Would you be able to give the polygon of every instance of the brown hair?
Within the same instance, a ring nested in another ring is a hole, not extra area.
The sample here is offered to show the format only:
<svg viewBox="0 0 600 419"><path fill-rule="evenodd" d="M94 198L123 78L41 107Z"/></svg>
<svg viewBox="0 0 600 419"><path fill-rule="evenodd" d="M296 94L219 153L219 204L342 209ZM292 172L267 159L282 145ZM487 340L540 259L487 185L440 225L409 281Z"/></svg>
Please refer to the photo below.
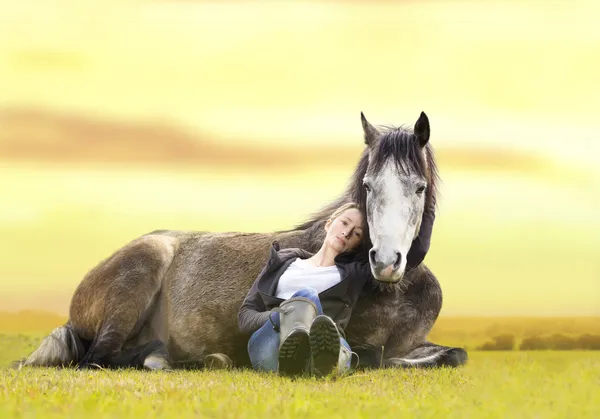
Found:
<svg viewBox="0 0 600 419"><path fill-rule="evenodd" d="M359 209L358 204L357 204L353 202L349 202L345 204L336 209L331 215L328 220L329 223L339 216L345 211L349 209Z"/></svg>

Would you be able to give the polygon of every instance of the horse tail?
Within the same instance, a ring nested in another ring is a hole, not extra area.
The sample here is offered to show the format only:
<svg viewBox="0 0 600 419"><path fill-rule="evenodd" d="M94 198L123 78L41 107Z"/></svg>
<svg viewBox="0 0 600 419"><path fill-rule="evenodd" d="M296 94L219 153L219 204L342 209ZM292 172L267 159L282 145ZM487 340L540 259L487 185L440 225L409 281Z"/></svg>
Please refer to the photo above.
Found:
<svg viewBox="0 0 600 419"><path fill-rule="evenodd" d="M71 325L67 324L56 328L44 339L36 350L24 360L18 363L23 366L36 366L61 367L70 366L76 363L83 358L85 350L82 342L73 329Z"/></svg>

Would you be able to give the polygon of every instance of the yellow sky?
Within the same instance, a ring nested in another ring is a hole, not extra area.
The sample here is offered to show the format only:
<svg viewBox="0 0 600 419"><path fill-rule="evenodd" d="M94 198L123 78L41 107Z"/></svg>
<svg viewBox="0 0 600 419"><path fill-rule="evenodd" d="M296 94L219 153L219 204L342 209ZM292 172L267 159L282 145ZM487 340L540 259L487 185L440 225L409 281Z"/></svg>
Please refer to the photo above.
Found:
<svg viewBox="0 0 600 419"><path fill-rule="evenodd" d="M600 75L600 2L590 1L269 2L118 1L58 0L53 2L0 0L0 107L32 107L120 120L169 120L233 142L290 147L306 145L319 152L318 144L361 143L360 110L375 124L413 123L422 109L431 117L433 146L450 148L472 146L533 152L553 159L547 170L530 169L526 174L512 170L476 171L468 166L442 166L443 197L428 262L443 281L446 314L600 314L600 267L594 249L600 248L600 202L599 137ZM209 228L217 230L266 230L290 226L339 192L355 162L302 173L223 172L217 167L170 170L151 168L71 168L0 161L1 188L0 230L6 239L0 247L10 261L0 266L1 278L22 278L3 284L0 306L15 309L45 301L54 309L61 310L83 273L111 251L136 235L157 228ZM51 266L29 262L28 248ZM215 197L208 206L204 196Z"/></svg>

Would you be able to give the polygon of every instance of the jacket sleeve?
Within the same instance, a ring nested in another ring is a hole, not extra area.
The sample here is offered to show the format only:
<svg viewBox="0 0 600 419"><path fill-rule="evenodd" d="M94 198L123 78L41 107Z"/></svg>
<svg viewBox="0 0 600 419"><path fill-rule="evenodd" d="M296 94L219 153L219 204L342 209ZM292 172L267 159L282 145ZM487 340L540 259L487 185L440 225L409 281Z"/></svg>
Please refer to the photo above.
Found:
<svg viewBox="0 0 600 419"><path fill-rule="evenodd" d="M364 285L361 291L359 299L365 297L371 293L377 286L376 281L372 274L370 264L368 261L362 261L359 265L358 270L359 268L359 274L363 281Z"/></svg>
<svg viewBox="0 0 600 419"><path fill-rule="evenodd" d="M257 278L249 291L240 308L238 314L238 325L241 332L251 334L263 326L268 319L271 311L267 311L258 290L258 284L268 268L267 264Z"/></svg>
<svg viewBox="0 0 600 419"><path fill-rule="evenodd" d="M419 234L412 244L407 256L407 261L406 270L410 270L418 266L424 259L430 247L430 242L432 234L433 225L435 220L435 201L433 200L425 209L423 215Z"/></svg>
<svg viewBox="0 0 600 419"><path fill-rule="evenodd" d="M364 298L374 290L375 286L375 280L372 275L369 262L365 260L356 262L356 276L355 280L362 286L357 291L351 303L344 308L340 314L336 317L335 321L338 326L338 329L343 338L346 339L345 330L351 318L353 312L359 299Z"/></svg>

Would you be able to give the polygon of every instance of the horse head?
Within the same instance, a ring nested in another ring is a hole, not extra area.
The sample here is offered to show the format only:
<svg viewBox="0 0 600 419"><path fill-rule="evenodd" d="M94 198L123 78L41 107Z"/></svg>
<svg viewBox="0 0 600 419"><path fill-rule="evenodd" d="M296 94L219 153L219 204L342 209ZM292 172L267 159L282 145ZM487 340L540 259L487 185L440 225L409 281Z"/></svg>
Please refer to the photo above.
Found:
<svg viewBox="0 0 600 419"><path fill-rule="evenodd" d="M369 123L361 112L361 117L366 147L364 158L366 167L362 179L355 179L362 184L357 186L359 204L366 214L368 236L368 255L372 273L379 282L394 283L401 281L405 272L408 252L414 240L418 235L425 206L435 199L435 191L437 172L433 152L429 144L430 128L428 117L422 112L412 129L404 127L390 127L377 129Z"/></svg>

